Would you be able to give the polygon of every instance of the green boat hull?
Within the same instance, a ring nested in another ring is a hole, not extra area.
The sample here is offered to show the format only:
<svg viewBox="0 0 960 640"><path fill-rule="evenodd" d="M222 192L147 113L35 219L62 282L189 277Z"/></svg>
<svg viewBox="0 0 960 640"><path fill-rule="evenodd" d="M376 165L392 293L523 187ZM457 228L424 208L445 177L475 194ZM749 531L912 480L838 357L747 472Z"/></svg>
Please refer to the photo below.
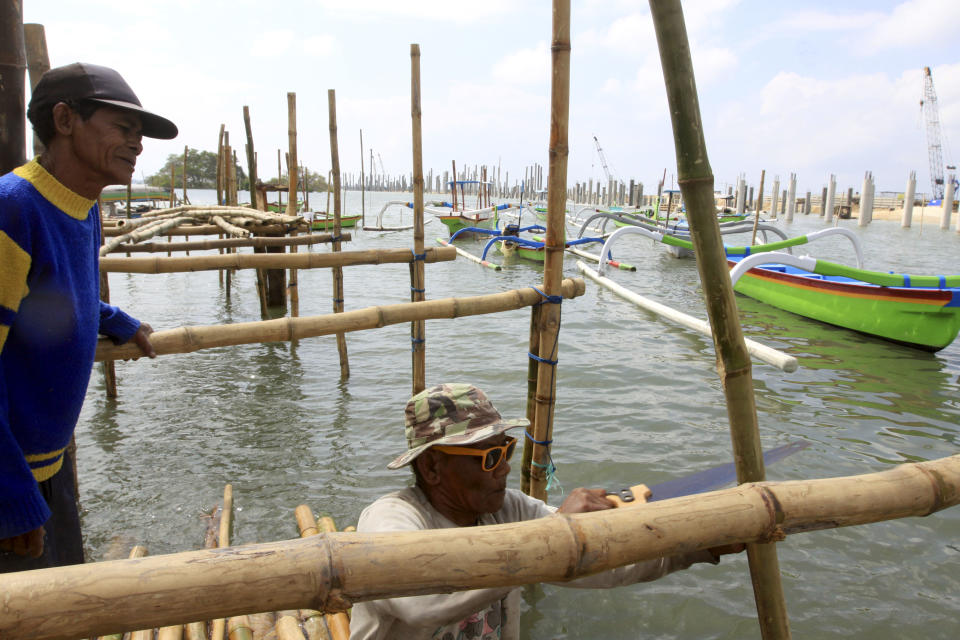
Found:
<svg viewBox="0 0 960 640"><path fill-rule="evenodd" d="M744 274L736 284L735 291L775 307L816 320L925 350L936 351L948 346L960 332L960 306L956 306L957 292L950 289L902 288L875 286L844 281L800 276L768 269L754 268Z"/></svg>
<svg viewBox="0 0 960 640"><path fill-rule="evenodd" d="M311 223L311 230L333 230L335 225L333 217L328 218L314 219ZM357 215L358 216L341 216L341 228L346 228L355 227L361 216Z"/></svg>

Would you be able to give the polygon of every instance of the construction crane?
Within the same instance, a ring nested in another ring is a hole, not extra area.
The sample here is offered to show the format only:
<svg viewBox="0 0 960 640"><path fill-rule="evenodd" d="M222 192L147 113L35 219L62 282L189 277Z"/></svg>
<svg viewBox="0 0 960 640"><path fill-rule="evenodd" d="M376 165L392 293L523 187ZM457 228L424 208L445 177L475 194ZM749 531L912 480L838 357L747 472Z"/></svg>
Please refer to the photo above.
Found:
<svg viewBox="0 0 960 640"><path fill-rule="evenodd" d="M924 82L923 97L920 103L925 119L932 192L932 200L941 200L944 195L944 167L941 143L941 133L936 94L935 92L930 67L924 67L923 78Z"/></svg>
<svg viewBox="0 0 960 640"><path fill-rule="evenodd" d="M608 183L613 181L614 179L609 169L605 156L598 140L597 136L594 135L593 138L595 142L598 154Z"/></svg>

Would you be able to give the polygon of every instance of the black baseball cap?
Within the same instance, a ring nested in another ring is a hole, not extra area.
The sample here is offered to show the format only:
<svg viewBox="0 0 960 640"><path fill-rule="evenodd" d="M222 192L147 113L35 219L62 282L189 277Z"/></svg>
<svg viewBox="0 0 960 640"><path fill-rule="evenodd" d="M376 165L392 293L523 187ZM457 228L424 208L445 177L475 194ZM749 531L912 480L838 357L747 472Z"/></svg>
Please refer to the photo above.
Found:
<svg viewBox="0 0 960 640"><path fill-rule="evenodd" d="M46 106L53 106L59 102L76 101L92 101L134 112L140 116L142 124L142 134L147 137L161 139L171 139L177 136L178 128L172 121L145 110L134 92L117 71L107 67L85 63L75 63L52 69L44 73L32 93L27 115Z"/></svg>

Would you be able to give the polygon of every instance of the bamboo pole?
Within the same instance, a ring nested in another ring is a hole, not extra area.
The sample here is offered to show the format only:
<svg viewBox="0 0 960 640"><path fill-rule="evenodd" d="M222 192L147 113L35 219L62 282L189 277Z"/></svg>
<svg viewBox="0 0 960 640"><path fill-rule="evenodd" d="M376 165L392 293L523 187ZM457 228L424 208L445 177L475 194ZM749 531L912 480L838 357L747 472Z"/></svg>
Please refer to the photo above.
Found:
<svg viewBox="0 0 960 640"><path fill-rule="evenodd" d="M288 174L290 178L289 192L293 196L288 198L287 215L292 217L298 215L297 197L299 173L297 155L296 95L292 92L287 92L288 116ZM299 302L297 268L290 268L287 287L290 305L290 316L295 317L299 316ZM290 245L290 254L297 254L296 245ZM294 229L293 235L297 234Z"/></svg>
<svg viewBox="0 0 960 640"><path fill-rule="evenodd" d="M310 640L329 640L330 636L327 630L327 623L324 618L324 614L314 609L301 609L300 617ZM317 521L308 505L302 504L295 508L295 515L301 539L316 535L320 532Z"/></svg>
<svg viewBox="0 0 960 640"><path fill-rule="evenodd" d="M30 87L32 91L44 73L50 69L49 59L45 35L44 25L27 23L23 25L24 42ZM41 155L45 147L34 131L33 140L33 149L35 157Z"/></svg>
<svg viewBox="0 0 960 640"><path fill-rule="evenodd" d="M420 75L420 49L418 44L410 44L411 66L411 98L414 214L414 256L425 256L424 239L424 212L422 150L422 122ZM425 321L412 322L410 327L412 346L412 396L425 389ZM411 302L425 301L425 260L415 259L410 264Z"/></svg>
<svg viewBox="0 0 960 640"><path fill-rule="evenodd" d="M528 358L527 383L526 418L532 426L534 422L536 405L536 395L538 372L538 362L532 358ZM531 474L533 455L532 441L528 438L524 438L524 444L521 465L521 491L528 494L530 493ZM530 327L530 333L528 349L528 354L539 353L540 335L539 328L542 305L536 304L531 306Z"/></svg>
<svg viewBox="0 0 960 640"><path fill-rule="evenodd" d="M25 74L27 63L25 48L21 0L6 1L0 4L0 79L2 79L2 91L0 91L0 129L0 175L4 175L26 162L26 146L27 142L25 96Z"/></svg>
<svg viewBox="0 0 960 640"><path fill-rule="evenodd" d="M760 219L760 215L763 203L763 193L765 177L765 170L762 169L755 210L755 216L752 233L751 242L751 246L756 244L756 237Z"/></svg>
<svg viewBox="0 0 960 640"><path fill-rule="evenodd" d="M359 601L460 590L568 580L640 561L739 542L783 539L786 535L930 514L960 504L960 455L932 461L906 464L875 473L837 478L744 484L730 489L660 501L634 507L579 514L562 514L530 521L480 527L380 533L329 533L302 539L30 571L0 575L4 604L0 612L0 635L6 640L54 640L214 616L239 615L251 610L307 607L325 611L340 611ZM423 549L430 549L430 562L424 562Z"/></svg>
<svg viewBox="0 0 960 640"><path fill-rule="evenodd" d="M116 245L111 249L109 253L155 253L171 251L204 250L244 247L290 246L295 245L300 246L327 243L332 241L333 234L319 233L304 236L288 237L264 237L234 238L180 242L167 244L153 243L126 244ZM342 233L343 239L350 240L352 236L348 233Z"/></svg>
<svg viewBox="0 0 960 640"><path fill-rule="evenodd" d="M753 389L751 360L744 341L713 201L713 175L708 161L688 40L680 0L651 0L650 5L658 43L673 127L678 165L678 179L687 207L687 213L708 314L713 333L719 373L726 400L738 480L742 483L761 481L765 476ZM749 544L747 550L762 637L767 640L791 638L775 546L770 542Z"/></svg>
<svg viewBox="0 0 960 640"><path fill-rule="evenodd" d="M112 361L104 361L102 367L106 396L110 398L117 397L116 375L115 366ZM99 276L100 299L104 302L110 303L110 294L108 273L101 270ZM98 205L99 217L101 228L101 248L105 241L102 234L103 224L103 219L102 200L98 199Z"/></svg>
<svg viewBox="0 0 960 640"><path fill-rule="evenodd" d="M217 197L217 205L224 205L224 196L223 198L225 180L224 177L224 168L223 141L225 133L225 124L221 124L219 131L218 141L216 181Z"/></svg>
<svg viewBox="0 0 960 640"><path fill-rule="evenodd" d="M360 148L361 170L361 227L365 226L365 176L364 157L364 153L362 133L362 129L359 130Z"/></svg>
<svg viewBox="0 0 960 640"><path fill-rule="evenodd" d="M327 614L325 619L330 633L331 640L349 640L351 635L349 626L350 620L348 616L345 612L340 611ZM328 534L338 532L334 520L328 516L323 516L318 519L317 523L321 532Z"/></svg>
<svg viewBox="0 0 960 640"><path fill-rule="evenodd" d="M261 342L278 342L375 328L418 320L454 318L513 310L533 305L543 299L533 287L480 296L431 300L418 303L405 303L366 308L343 313L220 325L184 327L156 332L151 335L151 341L157 354L188 353L202 349ZM139 347L130 344L114 345L107 337L98 341L95 361L125 359L140 356ZM564 280L561 287L562 295L566 298L578 297L586 291L584 281L578 278Z"/></svg>
<svg viewBox="0 0 960 640"><path fill-rule="evenodd" d="M187 191L187 171L188 149L189 149L186 144L184 148L183 163L182 192L183 194L182 200L184 205L190 204L189 201Z"/></svg>
<svg viewBox="0 0 960 640"><path fill-rule="evenodd" d="M254 145L249 107L246 105L243 106L243 115L246 138L247 141L245 146L247 157L249 184L250 200L250 207L257 209L261 209L256 188L258 182L256 158Z"/></svg>
<svg viewBox="0 0 960 640"><path fill-rule="evenodd" d="M548 209L546 227L543 293L549 298L558 295L563 276L562 272L565 243L565 225L570 74L570 0L553 0L551 110L549 153ZM541 311L537 330L539 334L539 356L534 421L528 429L532 434L532 455L530 473L530 495L545 500L553 469L549 448L552 436L561 311L559 303L548 303Z"/></svg>
<svg viewBox="0 0 960 640"><path fill-rule="evenodd" d="M217 543L218 548L226 548L230 546L230 534L232 522L233 500L232 485L228 483L225 485L223 497L223 507L220 520ZM224 640L227 620L224 618L216 618L211 621L210 628L210 640Z"/></svg>
<svg viewBox="0 0 960 640"><path fill-rule="evenodd" d="M335 90L329 89L328 94L329 124L331 159L331 169L334 182L334 229L333 252L341 252L340 238L341 230L341 205L340 186L341 182L337 136L337 126ZM341 267L334 267L332 272L333 280L333 313L338 314L344 312L343 273ZM345 335L342 331L336 336L340 364L341 380L349 379L349 365Z"/></svg>
<svg viewBox="0 0 960 640"><path fill-rule="evenodd" d="M227 632L229 640L254 640L254 634L248 615L230 617L227 623ZM161 640L159 637L157 640Z"/></svg>

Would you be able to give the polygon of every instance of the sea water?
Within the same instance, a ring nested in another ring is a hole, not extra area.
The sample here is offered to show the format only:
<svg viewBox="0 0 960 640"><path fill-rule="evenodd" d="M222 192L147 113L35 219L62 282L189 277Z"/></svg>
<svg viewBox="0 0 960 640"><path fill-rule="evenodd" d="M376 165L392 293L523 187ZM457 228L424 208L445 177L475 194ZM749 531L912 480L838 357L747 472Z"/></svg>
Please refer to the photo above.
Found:
<svg viewBox="0 0 960 640"><path fill-rule="evenodd" d="M91 561L124 554L132 544L145 544L152 555L197 549L203 545L205 514L221 501L225 483L234 486L233 544L297 538L294 508L303 503L345 528L375 498L410 481L409 471L387 471L385 464L404 450L403 407L411 392L411 347L408 324L346 334L351 376L342 382L335 337L229 347L116 364L119 398L108 400L97 364L77 431L85 545ZM731 461L729 427L711 339L666 322L588 281L585 296L563 302L552 457L558 469L551 504L577 486L616 488L641 482L653 484ZM960 452L960 341L933 355L802 318L737 295L745 335L796 356L800 368L790 374L755 360L753 374L760 433L765 449L800 439L811 446L767 469L769 480L821 478L883 471L901 463L941 458ZM956 638L960 613L960 508L924 517L794 535L777 546L791 628L795 637ZM549 585L525 589L524 636L532 638L760 638L746 556L725 556L719 566L700 565L652 583L589 592ZM426 323L426 381L470 381L486 391L505 417L524 415L530 310L521 310ZM160 330L192 325L213 325L260 320L254 273L237 271L228 290L215 271L158 275L110 274L111 301ZM860 235L869 269L922 274L960 273L960 235L928 224L904 231L897 222L877 220L864 229L846 219L834 222ZM631 235L615 248L615 258L638 266L637 272L613 271L608 275L623 286L702 319L706 317L695 261L673 258L659 244ZM498 273L463 259L425 266L428 299L487 294L542 284L543 266L517 259ZM404 264L344 268L345 310L410 301L409 270ZM327 314L332 310L332 277L329 269L299 270L300 316ZM343 249L413 248L412 232L383 233L348 229L354 238ZM849 240L835 238L794 251L853 265ZM826 227L822 217L798 215L792 223L776 222L789 237ZM368 224L387 200L411 200L410 194L366 193ZM427 246L448 234L434 219L426 227ZM345 212L360 212L360 193L346 193ZM410 224L412 216L394 209L384 224ZM573 256L564 262L565 277L579 277ZM194 202L214 202L211 191L190 192ZM519 488L519 470L513 469L511 485ZM749 244L742 235L727 244ZM480 242L464 247L479 254Z"/></svg>

